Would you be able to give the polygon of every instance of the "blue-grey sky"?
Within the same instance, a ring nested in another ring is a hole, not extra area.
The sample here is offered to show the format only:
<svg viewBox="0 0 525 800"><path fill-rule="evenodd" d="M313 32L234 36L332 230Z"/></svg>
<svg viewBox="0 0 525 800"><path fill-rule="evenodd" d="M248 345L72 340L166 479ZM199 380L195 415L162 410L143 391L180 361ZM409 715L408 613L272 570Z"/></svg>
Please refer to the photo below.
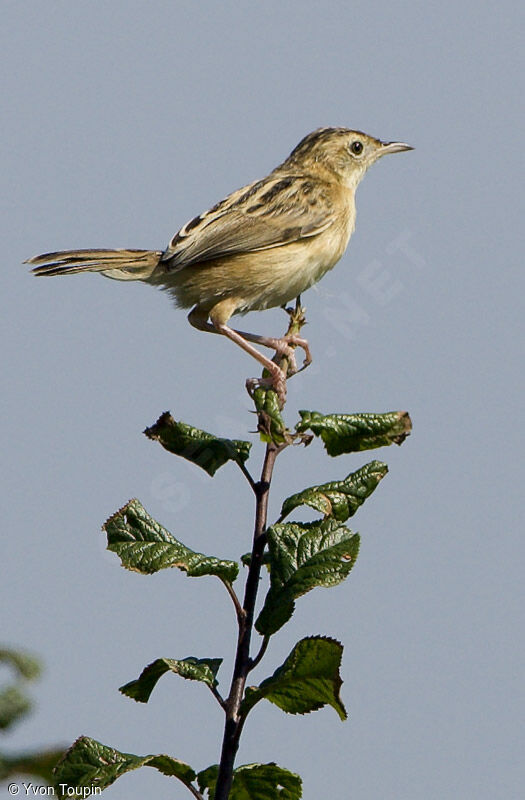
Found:
<svg viewBox="0 0 525 800"><path fill-rule="evenodd" d="M358 188L356 232L341 263L305 296L314 365L290 382L287 418L293 425L300 407L329 412L409 409L415 430L404 446L330 460L319 445L285 451L278 463L270 513L275 518L283 497L313 483L340 478L375 456L389 463L390 473L351 524L363 537L359 559L347 582L333 591L317 590L299 601L292 622L276 636L254 678L262 679L279 665L298 639L313 632L337 637L345 644L343 698L350 716L344 725L330 708L302 718L287 716L270 704L259 704L246 727L237 763L274 761L303 775L305 799L324 795L362 800L518 799L523 787L519 666L525 656L517 622L523 602L521 504L523 360L523 269L517 234L522 230L523 12L517 3L302 2L32 1L5 0L2 15L2 266L3 434L2 641L32 649L46 661L46 676L35 689L38 711L9 737L12 748L72 741L81 733L137 755L167 751L201 769L218 760L223 715L203 686L165 676L147 705L136 704L116 691L156 657L223 656L222 687L229 683L235 630L231 602L217 580L190 580L173 570L148 578L126 572L105 549L100 524L133 495L175 535L194 549L233 559L250 548L252 496L240 472L229 464L212 480L147 440L140 432L163 411L221 435L254 439L254 466L261 458L243 380L258 372L248 357L224 339L195 332L162 294L143 285L111 282L94 275L36 281L20 262L45 250L88 246L162 248L185 221L280 162L304 134L321 125L342 125L413 144L416 151L381 160ZM187 791L150 768L129 774L107 790L107 798L188 797ZM249 314L242 326L274 335L283 330L283 313Z"/></svg>

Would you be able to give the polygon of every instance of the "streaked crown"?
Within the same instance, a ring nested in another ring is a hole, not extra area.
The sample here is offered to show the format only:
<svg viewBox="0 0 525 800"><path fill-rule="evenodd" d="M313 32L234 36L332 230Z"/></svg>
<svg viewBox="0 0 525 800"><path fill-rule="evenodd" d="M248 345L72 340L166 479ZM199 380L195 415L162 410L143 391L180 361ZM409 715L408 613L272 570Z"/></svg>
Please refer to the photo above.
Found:
<svg viewBox="0 0 525 800"><path fill-rule="evenodd" d="M384 154L414 149L409 145L399 142L384 142L363 132L341 127L322 127L304 137L294 149L284 163L283 167L298 169L310 168L319 165L337 174L346 184L356 186L368 167Z"/></svg>

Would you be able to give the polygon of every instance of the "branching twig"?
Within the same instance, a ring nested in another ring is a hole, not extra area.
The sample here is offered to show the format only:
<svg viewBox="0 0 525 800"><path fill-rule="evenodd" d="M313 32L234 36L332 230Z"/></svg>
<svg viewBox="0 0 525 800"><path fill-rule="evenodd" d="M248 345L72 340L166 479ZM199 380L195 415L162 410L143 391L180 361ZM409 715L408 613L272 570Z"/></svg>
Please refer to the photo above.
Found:
<svg viewBox="0 0 525 800"><path fill-rule="evenodd" d="M244 720L239 713L248 674L262 659L267 649L269 637L265 636L258 653L253 660L250 656L250 646L254 620L255 608L266 541L267 514L269 493L276 457L288 444L269 441L266 447L265 457L259 482L255 483L247 471L243 471L253 489L256 499L254 535L242 609L237 608L239 601L231 588L232 599L236 605L239 627L236 656L229 696L224 702L226 716L219 771L215 791L215 800L227 800L232 785L234 764ZM304 313L298 297L294 309L287 309L290 316L287 334L298 334L305 321ZM288 359L282 356L280 365L285 375L288 368Z"/></svg>
<svg viewBox="0 0 525 800"><path fill-rule="evenodd" d="M266 526L269 489L278 448L274 443L268 442L260 480L256 486L256 503L255 526L252 551L246 584L243 607L244 615L240 620L236 657L230 692L226 702L226 717L220 765L215 794L215 800L227 800L231 787L234 763L239 744L239 739L242 727L239 712L250 664L250 644L259 579L266 540L265 532Z"/></svg>
<svg viewBox="0 0 525 800"><path fill-rule="evenodd" d="M183 784L187 787L197 800L204 800L204 797L192 784L186 783L183 780Z"/></svg>
<svg viewBox="0 0 525 800"><path fill-rule="evenodd" d="M245 465L240 461L236 461L239 467L246 478L252 489L255 492L256 483L248 470Z"/></svg>
<svg viewBox="0 0 525 800"><path fill-rule="evenodd" d="M215 686L211 686L209 685L210 690L217 701L221 707L225 710L226 710L226 705L224 700L219 692L216 688Z"/></svg>
<svg viewBox="0 0 525 800"><path fill-rule="evenodd" d="M233 602L236 612L237 617L239 625L244 618L245 612L240 602L238 597L231 584L226 579L221 579L223 584L227 590Z"/></svg>
<svg viewBox="0 0 525 800"><path fill-rule="evenodd" d="M250 659L249 666L250 671L254 669L258 665L262 659L267 649L269 642L270 638L269 636L265 636L262 641L260 649L257 655L252 659Z"/></svg>

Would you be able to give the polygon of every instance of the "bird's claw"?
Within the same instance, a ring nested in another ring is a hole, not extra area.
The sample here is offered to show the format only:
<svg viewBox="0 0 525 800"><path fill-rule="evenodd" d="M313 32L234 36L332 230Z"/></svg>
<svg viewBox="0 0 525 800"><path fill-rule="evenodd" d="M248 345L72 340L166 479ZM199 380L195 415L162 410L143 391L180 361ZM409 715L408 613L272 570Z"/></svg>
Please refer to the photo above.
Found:
<svg viewBox="0 0 525 800"><path fill-rule="evenodd" d="M274 361L280 366L284 358L287 362L286 376L290 377L298 372L298 368L294 348L284 342L282 345L280 344L275 353Z"/></svg>
<svg viewBox="0 0 525 800"><path fill-rule="evenodd" d="M266 338L261 343L275 351L275 355L271 362L265 362L265 369L271 374L267 377L259 378L251 378L246 381L246 387L251 397L257 388L271 389L277 393L280 407L284 406L286 399L286 379L303 370L312 362L312 358L307 340L295 334L290 333L280 338ZM306 355L302 367L298 368L295 351L295 347L301 347Z"/></svg>
<svg viewBox="0 0 525 800"><path fill-rule="evenodd" d="M249 394L253 398L254 391L258 388L269 389L273 390L277 395L280 407L283 408L285 404L287 395L286 376L283 370L276 366L275 372L267 377L257 378L249 378L246 382L246 387Z"/></svg>
<svg viewBox="0 0 525 800"><path fill-rule="evenodd" d="M312 363L312 357L307 340L295 334L287 334L279 339L275 339L272 345L275 349L276 355L280 360L286 358L288 362L287 375L288 377L304 369ZM301 347L305 353L305 357L301 368L298 368L295 353L295 347Z"/></svg>

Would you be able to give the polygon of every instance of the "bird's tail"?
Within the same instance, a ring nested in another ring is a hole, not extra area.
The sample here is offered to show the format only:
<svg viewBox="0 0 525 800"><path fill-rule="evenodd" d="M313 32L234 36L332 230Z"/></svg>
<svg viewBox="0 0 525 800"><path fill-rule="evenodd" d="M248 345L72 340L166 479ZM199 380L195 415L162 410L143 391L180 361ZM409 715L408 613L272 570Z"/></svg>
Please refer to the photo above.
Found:
<svg viewBox="0 0 525 800"><path fill-rule="evenodd" d="M119 280L147 280L158 265L162 252L158 251L129 249L85 249L53 252L39 255L29 259L25 262L33 265L33 273L38 276L47 275L65 275L83 272L99 272L107 277Z"/></svg>

